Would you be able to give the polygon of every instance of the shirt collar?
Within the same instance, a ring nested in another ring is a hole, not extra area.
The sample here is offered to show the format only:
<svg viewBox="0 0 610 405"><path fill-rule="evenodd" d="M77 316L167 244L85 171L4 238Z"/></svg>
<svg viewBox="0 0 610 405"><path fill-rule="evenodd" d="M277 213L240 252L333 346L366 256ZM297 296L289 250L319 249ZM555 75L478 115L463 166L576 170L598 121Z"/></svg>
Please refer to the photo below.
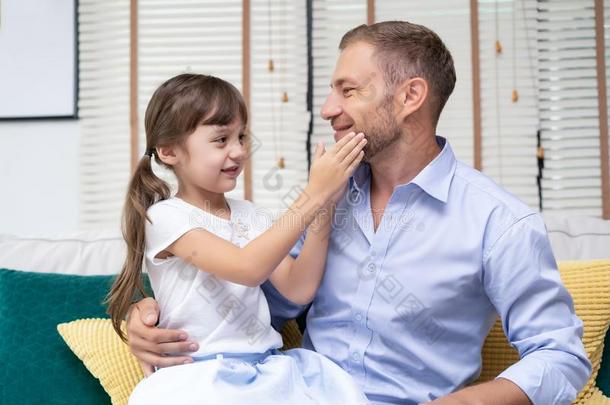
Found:
<svg viewBox="0 0 610 405"><path fill-rule="evenodd" d="M367 182L370 178L370 167L368 163L362 163L354 172L352 176L350 177L349 181L350 189L354 189L359 192L363 192Z"/></svg>
<svg viewBox="0 0 610 405"><path fill-rule="evenodd" d="M449 144L445 138L438 136L436 138L437 143L442 151L410 182L416 184L429 195L444 203L447 203L450 186L455 172L457 164L456 158Z"/></svg>
<svg viewBox="0 0 610 405"><path fill-rule="evenodd" d="M445 138L436 135L437 143L442 151L408 184L415 184L428 194L441 202L446 203L448 199L449 190L455 171L457 165L457 161L451 147ZM349 182L350 188L362 192L365 185L370 178L370 169L369 165L365 163L358 168L350 178ZM407 183L396 187L398 189L407 186Z"/></svg>

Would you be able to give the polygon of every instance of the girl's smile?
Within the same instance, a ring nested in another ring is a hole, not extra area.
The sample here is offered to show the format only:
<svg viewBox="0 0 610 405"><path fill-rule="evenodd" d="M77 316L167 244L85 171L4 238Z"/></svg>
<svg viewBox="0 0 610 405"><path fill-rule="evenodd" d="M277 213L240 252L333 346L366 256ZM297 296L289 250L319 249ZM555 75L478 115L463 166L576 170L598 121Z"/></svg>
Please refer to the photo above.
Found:
<svg viewBox="0 0 610 405"><path fill-rule="evenodd" d="M227 168L221 170L221 172L231 178L235 178L238 177L241 172L241 165L234 165Z"/></svg>

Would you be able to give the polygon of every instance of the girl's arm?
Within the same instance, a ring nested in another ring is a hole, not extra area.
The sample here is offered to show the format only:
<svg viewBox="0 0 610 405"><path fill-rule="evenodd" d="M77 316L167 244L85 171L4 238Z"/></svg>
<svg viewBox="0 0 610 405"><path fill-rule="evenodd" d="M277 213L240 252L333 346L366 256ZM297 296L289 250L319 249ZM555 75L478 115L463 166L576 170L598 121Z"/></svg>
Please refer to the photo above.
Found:
<svg viewBox="0 0 610 405"><path fill-rule="evenodd" d="M228 281L249 286L258 286L268 279L271 274L287 255L302 233L313 220L319 211L345 183L363 158L362 149L366 143L361 133L357 136L350 134L339 141L325 154L320 147L316 152L316 159L312 166L310 180L303 193L291 206L268 230L244 247L240 248L225 240L203 229L191 229L164 250L191 263L197 267Z"/></svg>
<svg viewBox="0 0 610 405"><path fill-rule="evenodd" d="M302 248L298 257L294 260L289 254L271 275L270 280L275 288L287 299L299 305L306 305L312 301L323 277L332 226L332 219L334 211L331 207L319 215L315 229L310 226Z"/></svg>

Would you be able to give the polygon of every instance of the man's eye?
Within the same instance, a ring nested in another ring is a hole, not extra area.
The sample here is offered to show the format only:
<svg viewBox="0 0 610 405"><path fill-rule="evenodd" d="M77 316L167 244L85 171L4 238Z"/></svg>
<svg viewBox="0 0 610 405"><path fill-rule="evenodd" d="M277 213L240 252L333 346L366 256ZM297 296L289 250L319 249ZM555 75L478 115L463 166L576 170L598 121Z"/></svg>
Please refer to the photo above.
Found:
<svg viewBox="0 0 610 405"><path fill-rule="evenodd" d="M223 137L215 139L215 142L221 143L225 143L226 139L226 137Z"/></svg>
<svg viewBox="0 0 610 405"><path fill-rule="evenodd" d="M350 95L350 93L354 90L356 89L354 88L344 88L343 91L343 95L346 96Z"/></svg>

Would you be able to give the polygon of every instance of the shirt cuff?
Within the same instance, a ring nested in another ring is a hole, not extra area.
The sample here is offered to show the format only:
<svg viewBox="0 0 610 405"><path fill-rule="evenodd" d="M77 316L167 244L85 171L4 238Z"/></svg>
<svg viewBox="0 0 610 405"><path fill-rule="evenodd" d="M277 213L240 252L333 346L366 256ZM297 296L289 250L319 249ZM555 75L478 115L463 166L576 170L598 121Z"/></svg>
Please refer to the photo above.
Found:
<svg viewBox="0 0 610 405"><path fill-rule="evenodd" d="M547 405L564 404L569 405L576 397L578 393L568 379L558 370L552 367L544 360L536 357L535 353L532 353L511 366L501 373L497 378L504 378L510 380L522 389L530 399L534 405Z"/></svg>
<svg viewBox="0 0 610 405"><path fill-rule="evenodd" d="M272 283L269 280L264 283L261 286L266 296L270 311L272 325L277 331L281 330L285 322L291 319L298 317L309 305L299 305L287 299L274 287Z"/></svg>

